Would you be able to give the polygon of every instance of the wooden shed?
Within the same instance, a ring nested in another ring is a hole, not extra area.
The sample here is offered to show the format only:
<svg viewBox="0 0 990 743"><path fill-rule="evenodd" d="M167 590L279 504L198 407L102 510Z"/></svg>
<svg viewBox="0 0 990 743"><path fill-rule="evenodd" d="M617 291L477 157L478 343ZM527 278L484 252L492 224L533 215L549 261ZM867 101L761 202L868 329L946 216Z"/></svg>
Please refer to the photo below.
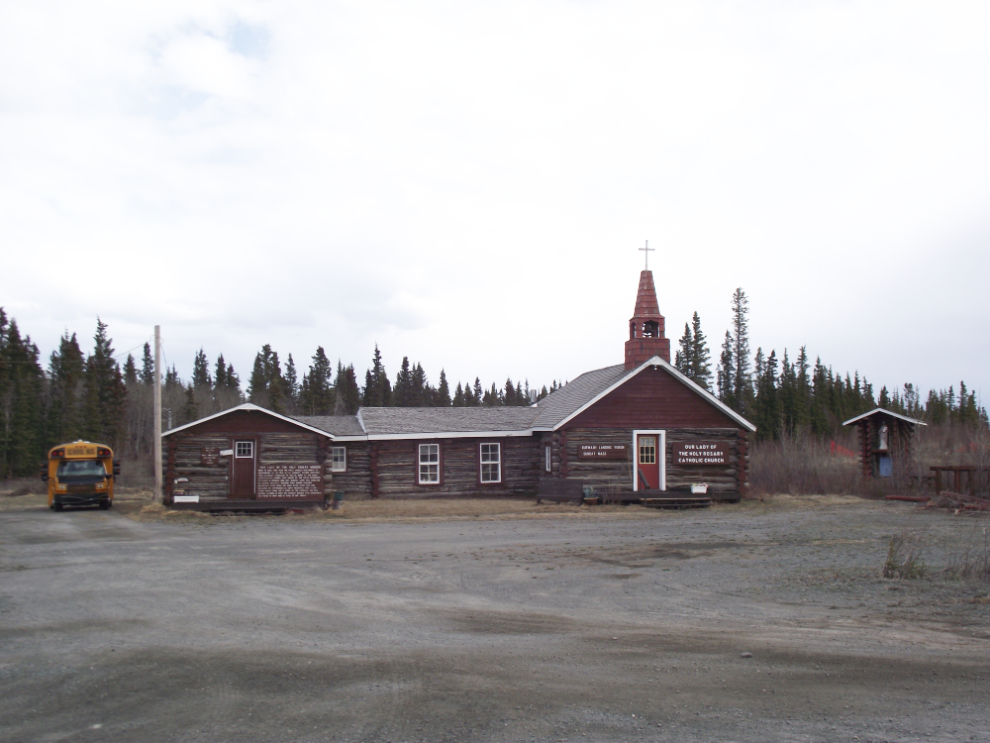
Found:
<svg viewBox="0 0 990 743"><path fill-rule="evenodd" d="M889 478L894 476L895 465L896 461L906 461L910 456L914 433L917 426L926 426L924 422L882 408L878 408L843 422L843 426L857 425L858 441L863 478Z"/></svg>
<svg viewBox="0 0 990 743"><path fill-rule="evenodd" d="M176 507L203 510L266 510L323 506L327 497L328 443L331 439L327 432L249 403L163 433L164 501Z"/></svg>

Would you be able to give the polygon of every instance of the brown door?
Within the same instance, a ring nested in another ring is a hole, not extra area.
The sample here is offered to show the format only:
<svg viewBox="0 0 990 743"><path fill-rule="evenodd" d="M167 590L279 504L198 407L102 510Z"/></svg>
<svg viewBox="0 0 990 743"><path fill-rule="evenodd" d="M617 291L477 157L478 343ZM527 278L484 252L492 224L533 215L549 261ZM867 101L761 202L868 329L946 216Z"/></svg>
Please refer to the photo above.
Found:
<svg viewBox="0 0 990 743"><path fill-rule="evenodd" d="M256 495L256 469L257 449L256 440L235 440L233 447L234 452L232 478L230 497L234 499L254 499Z"/></svg>
<svg viewBox="0 0 990 743"><path fill-rule="evenodd" d="M638 490L659 489L658 435L637 435Z"/></svg>

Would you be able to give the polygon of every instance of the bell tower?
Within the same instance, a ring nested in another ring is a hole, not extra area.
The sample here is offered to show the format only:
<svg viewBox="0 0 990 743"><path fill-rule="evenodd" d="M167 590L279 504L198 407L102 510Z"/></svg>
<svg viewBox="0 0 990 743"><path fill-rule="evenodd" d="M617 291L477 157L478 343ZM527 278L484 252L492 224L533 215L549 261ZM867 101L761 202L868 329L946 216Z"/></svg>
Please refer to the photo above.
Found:
<svg viewBox="0 0 990 743"><path fill-rule="evenodd" d="M670 340L665 337L665 318L660 314L652 272L647 268L641 272L634 314L630 321L630 335L625 344L625 369L632 369L655 356L659 356L670 363ZM645 250L648 262L648 242L646 247L639 250Z"/></svg>

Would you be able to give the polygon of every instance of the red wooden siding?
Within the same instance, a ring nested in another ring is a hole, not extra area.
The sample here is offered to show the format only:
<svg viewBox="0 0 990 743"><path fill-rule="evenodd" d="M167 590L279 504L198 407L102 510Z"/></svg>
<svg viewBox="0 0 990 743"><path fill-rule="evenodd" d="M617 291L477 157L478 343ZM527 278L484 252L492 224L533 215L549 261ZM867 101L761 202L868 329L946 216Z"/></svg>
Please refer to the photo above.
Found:
<svg viewBox="0 0 990 743"><path fill-rule="evenodd" d="M739 424L712 404L690 389L662 368L648 368L643 371L570 421L564 428L621 428L662 429L678 427L701 428L740 428Z"/></svg>
<svg viewBox="0 0 990 743"><path fill-rule="evenodd" d="M185 429L182 433L208 434L213 433L233 436L257 433L294 433L305 432L309 430L266 414L255 411L234 411L228 414L197 424Z"/></svg>

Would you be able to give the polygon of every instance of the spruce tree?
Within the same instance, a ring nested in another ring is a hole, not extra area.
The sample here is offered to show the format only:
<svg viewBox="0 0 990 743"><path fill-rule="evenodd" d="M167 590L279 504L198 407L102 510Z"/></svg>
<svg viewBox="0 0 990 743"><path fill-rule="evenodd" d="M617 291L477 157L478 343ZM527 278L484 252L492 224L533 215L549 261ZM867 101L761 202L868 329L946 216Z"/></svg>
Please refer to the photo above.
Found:
<svg viewBox="0 0 990 743"><path fill-rule="evenodd" d="M125 382L129 385L138 383L138 373L135 360L131 354L129 353L125 362L124 367L123 374Z"/></svg>
<svg viewBox="0 0 990 743"><path fill-rule="evenodd" d="M448 381L447 380L444 369L441 369L440 376L435 398L437 407L447 407L451 406L451 400Z"/></svg>
<svg viewBox="0 0 990 743"><path fill-rule="evenodd" d="M181 415L178 424L181 425L197 420L199 417L199 409L196 400L193 382L186 389L185 403L182 409Z"/></svg>
<svg viewBox="0 0 990 743"><path fill-rule="evenodd" d="M254 364L249 382L248 395L249 401L260 406L265 407L277 413L285 413L285 382L283 378L277 352L273 351L269 344L265 344L255 358Z"/></svg>
<svg viewBox="0 0 990 743"><path fill-rule="evenodd" d="M701 328L701 320L696 310L692 318L690 337L690 355L687 376L704 389L710 389L711 379L710 352L707 343L707 339Z"/></svg>
<svg viewBox="0 0 990 743"><path fill-rule="evenodd" d="M373 364L366 374L363 404L366 407L386 407L392 405L392 389L382 359L379 348L376 343L373 358Z"/></svg>
<svg viewBox="0 0 990 743"><path fill-rule="evenodd" d="M693 348L694 348L691 331L689 324L685 322L684 333L678 341L679 350L676 352L674 365L676 369L686 376L690 378L693 361Z"/></svg>
<svg viewBox="0 0 990 743"><path fill-rule="evenodd" d="M736 409L735 390L735 376L734 345L731 333L726 331L717 372L717 380L719 399L731 408Z"/></svg>
<svg viewBox="0 0 990 743"><path fill-rule="evenodd" d="M740 286L734 293L732 299L732 326L733 356L735 363L735 368L733 372L733 396L735 404L734 409L742 415L746 415L747 407L750 403L753 393L750 374L749 359L750 349L748 331L748 298Z"/></svg>
<svg viewBox="0 0 990 743"><path fill-rule="evenodd" d="M503 391L503 400L505 406L514 406L518 405L518 402L516 390L516 386L512 383L511 378L507 378Z"/></svg>
<svg viewBox="0 0 990 743"><path fill-rule="evenodd" d="M202 347L200 348L194 359L192 379L191 383L193 388L197 390L212 390L213 384L213 380L210 373L208 360Z"/></svg>
<svg viewBox="0 0 990 743"><path fill-rule="evenodd" d="M51 446L75 440L83 436L83 412L82 407L85 396L85 358L74 333L70 336L67 331L61 338L59 348L51 354L49 366L49 407L46 425L46 445Z"/></svg>
<svg viewBox="0 0 990 743"><path fill-rule="evenodd" d="M123 443L124 423L126 411L127 391L119 366L115 360L111 340L107 333L107 325L97 318L97 330L94 336L94 351L87 359L85 373L86 387L84 432L90 441L105 443L116 449Z"/></svg>
<svg viewBox="0 0 990 743"><path fill-rule="evenodd" d="M223 354L221 353L216 361L214 382L216 389L225 389L227 386L227 371Z"/></svg>
<svg viewBox="0 0 990 743"><path fill-rule="evenodd" d="M343 366L342 362L338 361L337 373L334 386L335 400L334 415L354 415L358 410L361 404L361 394L356 379L356 375L353 365Z"/></svg>
<svg viewBox="0 0 990 743"><path fill-rule="evenodd" d="M393 395L394 405L398 407L411 407L415 405L413 400L414 396L410 364L408 356L404 356L393 389Z"/></svg>
<svg viewBox="0 0 990 743"><path fill-rule="evenodd" d="M464 407L465 405L464 395L462 386L459 381L452 399L452 407Z"/></svg>
<svg viewBox="0 0 990 743"><path fill-rule="evenodd" d="M300 387L299 398L299 403L302 413L306 415L333 415L336 408L336 392L333 386L333 368L322 346L318 346L312 358L308 372L303 375L304 387Z"/></svg>
<svg viewBox="0 0 990 743"><path fill-rule="evenodd" d="M155 366L155 362L154 357L151 351L150 344L146 342L143 347L142 368L140 374L140 379L143 384L150 386L154 384Z"/></svg>
<svg viewBox="0 0 990 743"><path fill-rule="evenodd" d="M29 336L21 337L16 321L12 318L8 321L5 312L0 307L0 479L36 474L38 462L44 455L44 412L42 408L44 375L39 362L39 353Z"/></svg>
<svg viewBox="0 0 990 743"><path fill-rule="evenodd" d="M416 407L429 407L433 405L433 400L435 392L430 386L425 372L420 363L418 363L412 368L410 377L411 397L411 406Z"/></svg>
<svg viewBox="0 0 990 743"><path fill-rule="evenodd" d="M283 390L287 409L290 414L295 414L297 405L299 393L299 385L297 372L292 355L290 352L287 358L286 370L283 379Z"/></svg>

